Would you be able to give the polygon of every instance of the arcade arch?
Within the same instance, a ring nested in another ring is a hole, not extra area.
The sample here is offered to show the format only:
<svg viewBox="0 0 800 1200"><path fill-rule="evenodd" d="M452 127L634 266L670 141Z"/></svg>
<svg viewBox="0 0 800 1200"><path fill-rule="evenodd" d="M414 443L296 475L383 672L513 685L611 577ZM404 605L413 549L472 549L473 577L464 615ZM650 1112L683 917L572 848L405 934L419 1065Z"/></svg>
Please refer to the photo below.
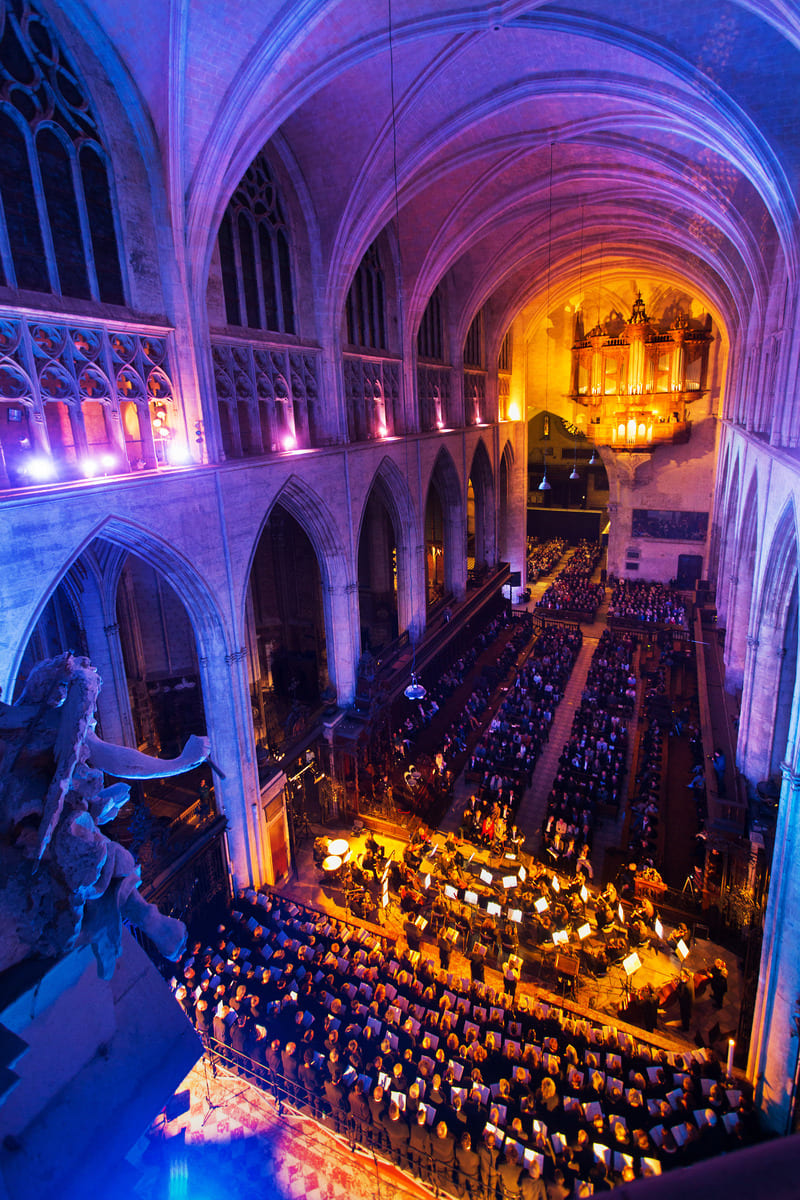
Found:
<svg viewBox="0 0 800 1200"><path fill-rule="evenodd" d="M301 522L279 501L274 505L260 535L251 566L246 598L246 634L254 728L258 745L271 754L277 752L287 736L300 729L329 684L327 643L320 563L312 540Z"/></svg>
<svg viewBox="0 0 800 1200"><path fill-rule="evenodd" d="M426 598L428 610L446 596L451 595L458 599L463 595L466 583L465 535L466 531L465 506L461 498L461 489L457 472L450 456L443 447L438 455L430 478L426 501L424 524Z"/></svg>

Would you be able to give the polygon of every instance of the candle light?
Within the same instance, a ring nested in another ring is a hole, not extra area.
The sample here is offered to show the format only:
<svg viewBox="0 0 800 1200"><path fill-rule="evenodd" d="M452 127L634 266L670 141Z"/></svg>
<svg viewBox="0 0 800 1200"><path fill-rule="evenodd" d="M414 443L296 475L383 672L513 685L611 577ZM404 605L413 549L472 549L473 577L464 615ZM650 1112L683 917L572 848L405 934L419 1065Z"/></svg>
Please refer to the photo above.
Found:
<svg viewBox="0 0 800 1200"><path fill-rule="evenodd" d="M729 1078L732 1078L733 1072L733 1061L735 1045L735 1040L731 1038L729 1041L728 1045L727 1066L726 1073Z"/></svg>

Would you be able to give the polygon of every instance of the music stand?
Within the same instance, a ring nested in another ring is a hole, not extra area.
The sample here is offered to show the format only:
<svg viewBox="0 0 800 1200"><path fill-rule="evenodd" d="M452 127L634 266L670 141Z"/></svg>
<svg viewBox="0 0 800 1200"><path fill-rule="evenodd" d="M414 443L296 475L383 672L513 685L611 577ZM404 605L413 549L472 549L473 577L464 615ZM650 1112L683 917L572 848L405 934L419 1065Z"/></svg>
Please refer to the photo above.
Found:
<svg viewBox="0 0 800 1200"><path fill-rule="evenodd" d="M624 959L622 965L625 972L625 978L623 984L623 992L626 1002L629 1003L630 999L630 980L635 973L642 965L638 952L634 952Z"/></svg>
<svg viewBox="0 0 800 1200"><path fill-rule="evenodd" d="M561 985L561 996L564 1000L568 987L572 997L575 998L578 977L580 968L580 959L557 951L554 963L554 970Z"/></svg>

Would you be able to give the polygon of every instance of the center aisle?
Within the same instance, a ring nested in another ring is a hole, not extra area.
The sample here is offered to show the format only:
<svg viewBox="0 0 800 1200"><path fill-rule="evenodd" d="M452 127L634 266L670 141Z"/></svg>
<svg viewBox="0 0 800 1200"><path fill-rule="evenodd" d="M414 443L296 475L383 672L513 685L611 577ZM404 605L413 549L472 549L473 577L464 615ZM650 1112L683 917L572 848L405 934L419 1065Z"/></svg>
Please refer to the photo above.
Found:
<svg viewBox="0 0 800 1200"><path fill-rule="evenodd" d="M547 806L547 802L558 767L559 759L570 734L575 711L579 707L589 668L598 640L584 636L583 644L561 701L556 709L548 740L534 769L532 786L525 791L517 817L517 824L525 838L525 852L537 857L540 848L541 830Z"/></svg>

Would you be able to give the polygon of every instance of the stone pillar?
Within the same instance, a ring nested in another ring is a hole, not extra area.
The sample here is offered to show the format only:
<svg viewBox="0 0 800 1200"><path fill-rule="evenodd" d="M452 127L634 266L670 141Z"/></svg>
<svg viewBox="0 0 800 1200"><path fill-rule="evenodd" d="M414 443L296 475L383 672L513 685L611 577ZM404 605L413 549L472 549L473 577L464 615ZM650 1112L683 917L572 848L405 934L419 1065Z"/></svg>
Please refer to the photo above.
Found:
<svg viewBox="0 0 800 1200"><path fill-rule="evenodd" d="M87 626L87 636L90 659L97 668L104 685L99 694L97 709L104 740L132 747L136 746L136 740L120 636L120 626L113 621L103 626L104 639L93 636Z"/></svg>
<svg viewBox="0 0 800 1200"><path fill-rule="evenodd" d="M445 511L445 589L453 594L456 601L462 600L466 592L467 574L466 543L466 511L465 506L460 514L456 514L451 511Z"/></svg>
<svg viewBox="0 0 800 1200"><path fill-rule="evenodd" d="M263 830L260 815L259 792L246 649L199 659L211 757L227 777L223 780L215 774L213 779L218 808L228 821L227 842L233 887L257 886L268 881L267 860L263 846Z"/></svg>
<svg viewBox="0 0 800 1200"><path fill-rule="evenodd" d="M762 624L758 637L748 636L748 657L742 696L740 725L737 749L737 759L741 772L754 784L769 777L770 769L781 664L784 655L783 632L772 625Z"/></svg>
<svg viewBox="0 0 800 1200"><path fill-rule="evenodd" d="M100 588L96 586L93 574L88 571L81 598L81 613L86 634L88 655L104 683L98 695L97 710L101 733L105 740L116 744L135 747L136 741L127 677L120 637L120 627L116 619L116 586L110 587L106 578ZM118 572L114 570L113 578L118 582Z"/></svg>
<svg viewBox="0 0 800 1200"><path fill-rule="evenodd" d="M427 615L426 572L426 549L424 541L411 547L412 567L410 585L410 610L408 614L406 623L412 643L416 641L421 637L426 625Z"/></svg>
<svg viewBox="0 0 800 1200"><path fill-rule="evenodd" d="M731 587L728 598L724 660L725 664L725 688L731 693L744 686L744 678L748 647L747 631L748 627L753 583L753 574L747 563L739 567L740 575L731 577Z"/></svg>
<svg viewBox="0 0 800 1200"><path fill-rule="evenodd" d="M796 953L800 935L800 875L795 868L800 852L800 776L784 765L770 886L765 922L758 990L754 1014L747 1073L754 1086L756 1102L760 1107L765 1124L776 1133L788 1134L792 1111L793 1087L800 1046L800 956Z"/></svg>
<svg viewBox="0 0 800 1200"><path fill-rule="evenodd" d="M735 573L728 575L726 580L721 570L717 578L716 604L718 623L721 627L728 628L727 617L729 610L735 597L739 579ZM723 542L719 558L719 567L723 566L722 560L726 555L726 547Z"/></svg>
<svg viewBox="0 0 800 1200"><path fill-rule="evenodd" d="M331 682L337 691L337 703L346 705L352 702L355 693L357 666L360 655L360 628L358 606L358 582L352 580L346 583L333 583L323 586L323 596L327 645L328 669Z"/></svg>

